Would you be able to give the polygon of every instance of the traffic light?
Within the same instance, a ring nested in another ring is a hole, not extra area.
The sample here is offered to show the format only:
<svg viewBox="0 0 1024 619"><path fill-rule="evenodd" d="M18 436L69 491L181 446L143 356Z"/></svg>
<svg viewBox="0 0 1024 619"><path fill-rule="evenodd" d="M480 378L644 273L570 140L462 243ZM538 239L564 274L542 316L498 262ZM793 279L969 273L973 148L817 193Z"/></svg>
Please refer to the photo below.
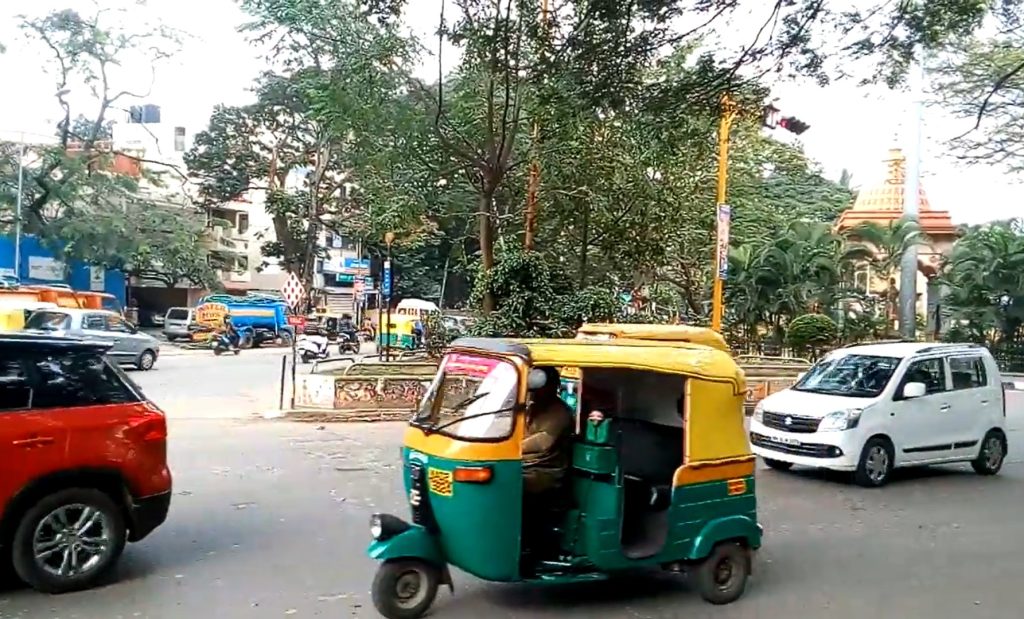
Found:
<svg viewBox="0 0 1024 619"><path fill-rule="evenodd" d="M797 135L800 135L808 129L810 125L792 116L785 117L778 120L778 126Z"/></svg>

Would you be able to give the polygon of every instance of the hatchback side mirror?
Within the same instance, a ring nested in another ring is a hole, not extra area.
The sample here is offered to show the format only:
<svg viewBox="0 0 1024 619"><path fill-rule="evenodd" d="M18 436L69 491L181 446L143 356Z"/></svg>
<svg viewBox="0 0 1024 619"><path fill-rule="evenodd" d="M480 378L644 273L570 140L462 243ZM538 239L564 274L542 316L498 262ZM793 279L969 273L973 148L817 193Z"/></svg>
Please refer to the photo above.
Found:
<svg viewBox="0 0 1024 619"><path fill-rule="evenodd" d="M926 387L924 383L918 382L910 382L904 386L902 394L903 398L910 399L918 398L926 395Z"/></svg>

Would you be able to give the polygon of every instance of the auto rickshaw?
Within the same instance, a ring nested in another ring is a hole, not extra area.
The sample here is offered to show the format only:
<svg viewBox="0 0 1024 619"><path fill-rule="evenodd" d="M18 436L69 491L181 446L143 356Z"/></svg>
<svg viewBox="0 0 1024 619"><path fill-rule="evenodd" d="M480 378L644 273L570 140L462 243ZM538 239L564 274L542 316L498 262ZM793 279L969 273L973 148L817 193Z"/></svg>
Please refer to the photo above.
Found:
<svg viewBox="0 0 1024 619"><path fill-rule="evenodd" d="M423 322L419 316L414 314L398 315L393 313L390 318L390 330L387 325L382 325L378 333L378 345L382 348L395 348L407 350L414 350L417 346L417 339L414 333L414 326L417 321Z"/></svg>
<svg viewBox="0 0 1024 619"><path fill-rule="evenodd" d="M607 341L618 339L626 339L665 342L688 342L708 346L728 353L730 349L721 334L709 328L685 325L612 323L586 323L578 329L576 339Z"/></svg>
<svg viewBox="0 0 1024 619"><path fill-rule="evenodd" d="M402 467L411 519L383 513L372 516L369 556L381 562L371 587L375 607L387 619L415 619L428 611L441 584L453 589L450 565L493 582L567 582L601 580L619 572L650 568L692 572L700 594L710 603L725 604L741 597L751 570L752 552L761 546L762 528L756 521L755 463L744 428L744 374L728 353L700 344L626 341L467 339L454 341L403 436ZM571 460L562 489L564 501L552 501L540 514L524 509L522 447L534 395L546 382L551 367L579 377L574 429L570 438ZM541 546L523 544L524 524L539 517L551 524ZM589 419L597 405L606 418Z"/></svg>

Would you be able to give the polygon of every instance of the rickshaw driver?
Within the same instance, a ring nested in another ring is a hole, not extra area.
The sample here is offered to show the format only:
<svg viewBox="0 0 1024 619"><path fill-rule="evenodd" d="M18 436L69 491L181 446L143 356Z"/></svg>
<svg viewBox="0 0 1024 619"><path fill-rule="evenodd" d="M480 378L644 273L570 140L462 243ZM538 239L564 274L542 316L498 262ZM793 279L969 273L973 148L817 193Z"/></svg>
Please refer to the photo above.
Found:
<svg viewBox="0 0 1024 619"><path fill-rule="evenodd" d="M574 424L572 411L558 395L560 376L553 367L540 368L545 374L546 379L544 385L533 393L533 400L527 421L526 434L522 444L524 479L524 489L526 493L536 495L557 489L568 468L570 452L569 440Z"/></svg>

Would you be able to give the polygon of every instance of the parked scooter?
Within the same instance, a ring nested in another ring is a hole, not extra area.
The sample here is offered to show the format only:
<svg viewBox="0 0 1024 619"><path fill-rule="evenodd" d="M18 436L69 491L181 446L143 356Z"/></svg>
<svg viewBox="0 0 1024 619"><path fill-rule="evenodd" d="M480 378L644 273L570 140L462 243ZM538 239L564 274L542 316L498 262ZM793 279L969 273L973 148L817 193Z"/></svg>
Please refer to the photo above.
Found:
<svg viewBox="0 0 1024 619"><path fill-rule="evenodd" d="M325 359L329 356L329 341L326 336L318 331L314 332L308 331L300 336L297 343L297 351L303 363L309 363L314 360Z"/></svg>

